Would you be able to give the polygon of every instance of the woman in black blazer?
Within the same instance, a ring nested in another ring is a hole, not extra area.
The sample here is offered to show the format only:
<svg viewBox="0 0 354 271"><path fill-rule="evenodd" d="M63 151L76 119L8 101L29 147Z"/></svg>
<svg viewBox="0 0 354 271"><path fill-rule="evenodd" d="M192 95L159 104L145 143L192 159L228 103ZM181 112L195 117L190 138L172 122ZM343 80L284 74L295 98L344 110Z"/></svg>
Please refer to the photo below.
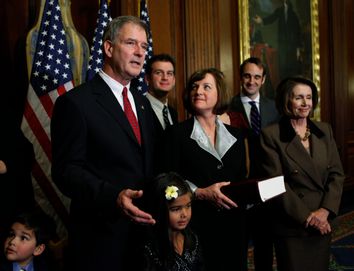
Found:
<svg viewBox="0 0 354 271"><path fill-rule="evenodd" d="M175 171L197 186L195 193L197 199L193 204L193 212L192 227L200 236L207 269L212 270L247 270L247 239L245 217L245 210L223 194L221 188L233 182L244 180L247 173L244 139L239 129L223 124L216 115L222 114L227 107L228 98L223 74L218 70L211 68L195 72L189 79L184 95L184 104L186 108L192 115L190 119L166 129L163 156L160 160L164 171Z"/></svg>
<svg viewBox="0 0 354 271"><path fill-rule="evenodd" d="M283 80L277 88L276 105L282 117L279 123L271 125L263 129L261 135L261 146L262 168L267 176L284 175L286 193L281 196L274 202L271 213L273 226L278 270L300 270L328 270L331 235L333 228L333 220L338 212L344 179L344 174L331 127L328 123L312 121L310 117L318 102L318 93L315 84L310 80L300 77L291 77Z"/></svg>

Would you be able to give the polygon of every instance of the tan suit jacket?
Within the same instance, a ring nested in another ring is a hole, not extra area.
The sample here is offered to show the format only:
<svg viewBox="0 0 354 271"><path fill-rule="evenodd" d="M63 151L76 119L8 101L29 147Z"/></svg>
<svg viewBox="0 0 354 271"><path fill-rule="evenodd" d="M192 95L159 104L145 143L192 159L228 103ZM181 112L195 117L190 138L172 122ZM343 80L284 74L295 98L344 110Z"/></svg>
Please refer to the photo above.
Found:
<svg viewBox="0 0 354 271"><path fill-rule="evenodd" d="M274 201L274 206L279 212L274 216L277 229L286 235L291 234L299 234L306 233L304 223L311 212L323 207L330 211L330 219L334 218L338 212L344 179L344 174L332 130L329 124L322 122L315 122L309 121L309 126L311 131L310 140L310 154L303 146L299 137L297 136L288 119L284 118L277 123L264 128L261 135L261 147L262 169L266 175L271 176L284 175L286 189L286 193L281 196Z"/></svg>

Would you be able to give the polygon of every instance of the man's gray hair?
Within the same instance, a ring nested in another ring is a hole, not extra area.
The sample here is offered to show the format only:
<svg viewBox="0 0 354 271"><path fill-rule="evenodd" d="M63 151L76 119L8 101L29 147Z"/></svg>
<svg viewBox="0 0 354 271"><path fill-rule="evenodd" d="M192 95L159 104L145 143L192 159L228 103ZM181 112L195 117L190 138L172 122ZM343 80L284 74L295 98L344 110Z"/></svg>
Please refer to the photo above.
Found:
<svg viewBox="0 0 354 271"><path fill-rule="evenodd" d="M105 30L103 37L103 43L107 40L111 41L114 44L115 40L119 33L121 29L125 24L130 23L140 26L141 28L145 30L147 38L148 36L148 29L146 23L139 18L134 16L121 16L114 18L108 25Z"/></svg>

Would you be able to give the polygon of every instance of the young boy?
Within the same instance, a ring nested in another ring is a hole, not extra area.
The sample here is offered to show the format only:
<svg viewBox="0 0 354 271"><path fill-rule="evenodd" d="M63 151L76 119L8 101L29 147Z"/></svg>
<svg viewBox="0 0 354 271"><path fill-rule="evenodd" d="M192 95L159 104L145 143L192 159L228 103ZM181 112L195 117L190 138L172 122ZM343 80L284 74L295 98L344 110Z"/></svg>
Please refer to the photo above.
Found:
<svg viewBox="0 0 354 271"><path fill-rule="evenodd" d="M48 217L42 213L36 212L25 213L18 216L14 219L4 243L4 251L5 259L3 263L0 263L0 271L18 271L22 270L29 271L44 271L48 270L47 262L43 257L43 252L44 252L52 234L55 228L54 222Z"/></svg>

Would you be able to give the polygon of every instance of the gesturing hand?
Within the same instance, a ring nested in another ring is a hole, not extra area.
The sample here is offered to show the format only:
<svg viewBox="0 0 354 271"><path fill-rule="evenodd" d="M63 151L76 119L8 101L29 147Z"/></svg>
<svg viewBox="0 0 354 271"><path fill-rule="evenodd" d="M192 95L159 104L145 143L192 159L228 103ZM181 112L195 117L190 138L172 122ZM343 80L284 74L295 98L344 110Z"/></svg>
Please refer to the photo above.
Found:
<svg viewBox="0 0 354 271"><path fill-rule="evenodd" d="M220 182L213 184L205 188L199 188L195 191L197 199L206 200L208 200L212 202L217 206L220 208L230 209L234 207L238 207L238 205L233 201L226 196L221 192L221 187L226 186L230 184L230 182Z"/></svg>
<svg viewBox="0 0 354 271"><path fill-rule="evenodd" d="M136 206L134 205L133 200L142 197L144 191L140 190L136 190L126 189L120 192L117 199L117 204L118 206L123 212L126 215L133 221L144 224L150 224L152 225L156 223L156 222L150 214L145 212L141 210Z"/></svg>

